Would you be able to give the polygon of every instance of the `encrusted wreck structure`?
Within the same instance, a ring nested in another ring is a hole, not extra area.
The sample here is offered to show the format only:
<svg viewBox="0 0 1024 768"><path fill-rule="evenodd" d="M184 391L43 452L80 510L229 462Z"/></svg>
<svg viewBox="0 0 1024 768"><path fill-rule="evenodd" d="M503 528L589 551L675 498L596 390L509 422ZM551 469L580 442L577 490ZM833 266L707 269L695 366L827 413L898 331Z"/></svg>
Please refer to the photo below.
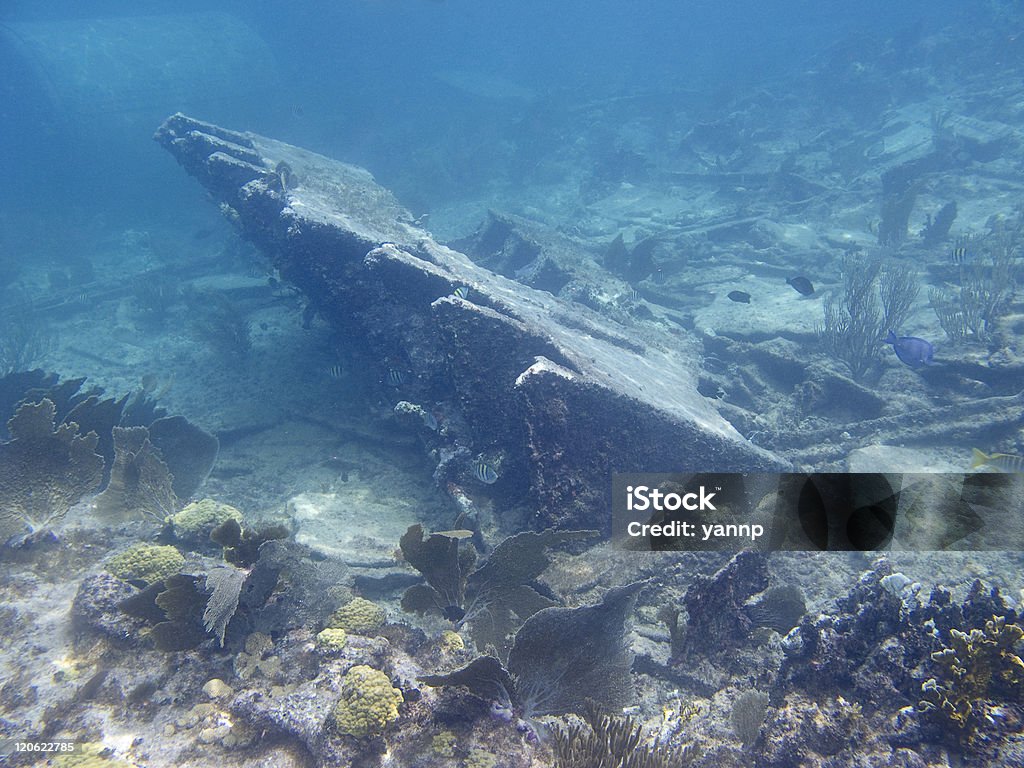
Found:
<svg viewBox="0 0 1024 768"><path fill-rule="evenodd" d="M272 139L228 130L177 113L166 120L154 137L218 200L225 215L270 259L283 278L305 292L311 308L379 364L382 387L400 385L401 399L424 404L443 402L456 411L473 445L468 454L498 462L502 498L530 502L538 529L553 525L609 526L611 474L618 471L780 471L787 463L746 440L697 389L699 362L697 347L683 332L621 324L586 307L494 273L438 242L366 171Z"/></svg>

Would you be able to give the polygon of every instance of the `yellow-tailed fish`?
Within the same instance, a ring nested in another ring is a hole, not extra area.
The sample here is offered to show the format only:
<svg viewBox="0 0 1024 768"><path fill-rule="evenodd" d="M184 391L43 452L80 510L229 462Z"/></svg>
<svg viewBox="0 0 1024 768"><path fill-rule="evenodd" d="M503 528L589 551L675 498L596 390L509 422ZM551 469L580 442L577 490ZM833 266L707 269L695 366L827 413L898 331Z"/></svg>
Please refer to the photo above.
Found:
<svg viewBox="0 0 1024 768"><path fill-rule="evenodd" d="M1024 456L1001 453L987 454L974 447L973 451L971 469L984 468L1002 472L1015 473L1024 472Z"/></svg>

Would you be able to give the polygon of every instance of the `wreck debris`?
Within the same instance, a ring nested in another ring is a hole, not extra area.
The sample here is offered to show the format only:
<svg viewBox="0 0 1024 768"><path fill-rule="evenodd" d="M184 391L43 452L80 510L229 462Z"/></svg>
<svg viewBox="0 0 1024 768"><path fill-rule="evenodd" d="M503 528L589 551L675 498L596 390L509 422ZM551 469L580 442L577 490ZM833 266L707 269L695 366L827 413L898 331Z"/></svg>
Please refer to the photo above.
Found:
<svg viewBox="0 0 1024 768"><path fill-rule="evenodd" d="M400 398L417 402L448 400L458 403L476 452L503 456L501 483L506 502L528 501L538 509L534 527L610 527L610 473L616 468L755 470L784 470L786 463L745 440L696 390L694 350L670 334L648 329L640 343L630 329L579 305L495 274L457 252L436 243L368 172L255 134L234 132L178 113L165 121L154 137L219 200L237 212L242 235L263 250L284 278L301 289L329 322L359 335L378 361L401 361L406 373ZM283 195L275 169L283 161L303 182ZM472 302L453 295L459 286L472 286ZM379 374L383 382L393 364L385 362Z"/></svg>

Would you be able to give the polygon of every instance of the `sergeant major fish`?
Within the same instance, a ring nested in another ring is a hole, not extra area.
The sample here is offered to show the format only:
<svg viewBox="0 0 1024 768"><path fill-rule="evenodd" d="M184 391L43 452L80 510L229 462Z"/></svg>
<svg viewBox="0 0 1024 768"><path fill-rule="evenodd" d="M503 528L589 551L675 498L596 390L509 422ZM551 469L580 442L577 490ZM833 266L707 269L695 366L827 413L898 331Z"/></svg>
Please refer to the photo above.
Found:
<svg viewBox="0 0 1024 768"><path fill-rule="evenodd" d="M498 474L490 464L484 461L478 461L474 467L474 477L481 482L489 485L495 483L498 479Z"/></svg>

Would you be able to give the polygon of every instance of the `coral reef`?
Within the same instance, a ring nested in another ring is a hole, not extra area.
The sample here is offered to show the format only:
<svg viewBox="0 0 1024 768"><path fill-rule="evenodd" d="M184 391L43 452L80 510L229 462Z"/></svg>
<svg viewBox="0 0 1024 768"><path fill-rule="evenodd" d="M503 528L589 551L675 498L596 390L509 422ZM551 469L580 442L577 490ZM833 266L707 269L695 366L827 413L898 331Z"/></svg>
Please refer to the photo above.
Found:
<svg viewBox="0 0 1024 768"><path fill-rule="evenodd" d="M435 735L431 742L431 752L439 757L454 757L455 753L456 739L455 735L450 731L444 730Z"/></svg>
<svg viewBox="0 0 1024 768"><path fill-rule="evenodd" d="M465 648L465 643L461 636L456 632L450 630L446 630L441 633L440 645L443 651L450 653L462 652Z"/></svg>
<svg viewBox="0 0 1024 768"><path fill-rule="evenodd" d="M150 422L147 427L150 441L159 451L161 457L167 464L172 476L172 490L179 499L187 499L203 484L215 463L219 450L219 443L216 437L195 425L182 416L163 416Z"/></svg>
<svg viewBox="0 0 1024 768"><path fill-rule="evenodd" d="M393 687L387 676L383 672L364 665L351 667L342 678L340 684L341 697L332 714L335 728L341 733L360 738L381 732L399 717L398 708L404 701L401 691Z"/></svg>
<svg viewBox="0 0 1024 768"><path fill-rule="evenodd" d="M37 371L0 376L0 412L7 412L20 403L8 426L12 439L0 445L0 468L14 470L10 479L0 469L0 509L0 532L16 533L30 515L30 523L46 525L62 518L68 508L87 494L103 488L95 502L95 514L117 522L140 516L160 520L177 509L177 496L188 497L205 478L216 457L217 440L182 417L167 417L143 392L140 397L102 398L101 388L82 389L85 378L58 381L58 377ZM18 430L25 442L15 441L13 430ZM36 490L30 495L27 490L29 485Z"/></svg>
<svg viewBox="0 0 1024 768"><path fill-rule="evenodd" d="M258 733L244 723L232 718L221 702L201 702L194 705L181 716L174 720L173 725L167 728L175 733L186 733L192 735L197 745L216 745L224 749L245 748L257 740Z"/></svg>
<svg viewBox="0 0 1024 768"><path fill-rule="evenodd" d="M81 437L77 423L66 423L55 426L56 407L53 401L44 398L40 403L24 403L6 425L12 439L0 444L0 543L13 535L53 524L63 518L69 508L85 494L95 490L102 480L103 460L95 451L99 439L94 432Z"/></svg>
<svg viewBox="0 0 1024 768"><path fill-rule="evenodd" d="M754 744L759 736L767 711L769 700L768 694L758 691L747 691L738 697L733 706L731 717L732 726L735 733L746 748Z"/></svg>
<svg viewBox="0 0 1024 768"><path fill-rule="evenodd" d="M1019 631L1016 610L1005 602L998 590L975 580L963 604L954 603L950 591L936 586L925 601L918 597L920 586L894 572L884 559L862 575L855 587L828 613L806 617L783 641L785 656L771 692L773 702L796 690L818 700L842 695L863 706L865 711L893 713L900 708L900 724L892 741L900 747L918 748L921 744L984 738L992 746L1006 738L999 717L985 718L985 713L1002 711L1005 718L1018 719L1024 715L1020 705L1019 657L1012 648Z"/></svg>
<svg viewBox="0 0 1024 768"><path fill-rule="evenodd" d="M270 524L260 529L242 528L239 521L230 516L209 533L209 541L223 548L222 553L225 561L242 568L249 568L259 560L261 546L268 541L287 539L292 532L286 524Z"/></svg>
<svg viewBox="0 0 1024 768"><path fill-rule="evenodd" d="M153 545L141 543L133 546L107 560L105 566L108 572L124 580L135 580L150 584L161 581L179 572L186 560L175 547L168 545Z"/></svg>
<svg viewBox="0 0 1024 768"><path fill-rule="evenodd" d="M402 610L420 613L437 612L458 626L468 624L470 634L479 648L493 647L503 659L511 648L509 639L523 620L543 609L555 605L555 601L540 593L533 582L550 563L547 549L565 543L585 540L596 535L596 531L565 531L523 532L505 539L495 547L486 561L476 567L476 552L470 547L460 547L461 537L436 532L424 540L422 526L416 525L409 528L400 543L405 560L424 575L427 585L415 585L406 590L402 599Z"/></svg>
<svg viewBox="0 0 1024 768"><path fill-rule="evenodd" d="M490 752L480 747L475 747L469 750L469 753L463 763L463 768L494 768L497 764L497 756Z"/></svg>
<svg viewBox="0 0 1024 768"><path fill-rule="evenodd" d="M516 633L506 668L495 657L483 656L461 669L446 675L422 676L420 680L430 686L464 686L477 696L519 713L528 722L540 716L584 711L588 697L600 701L610 708L627 705L635 696L630 673L632 655L625 642L625 621L635 605L637 594L646 584L641 582L609 590L599 604L572 609L553 607L542 610L531 616Z"/></svg>
<svg viewBox="0 0 1024 768"><path fill-rule="evenodd" d="M114 444L114 460L108 485L95 499L94 508L97 515L109 521L121 521L139 516L161 522L178 507L178 500L173 490L173 478L160 452L149 439L149 431L144 427L114 427L112 431Z"/></svg>
<svg viewBox="0 0 1024 768"><path fill-rule="evenodd" d="M242 639L252 628L262 624L262 612L270 595L277 585L279 573L276 568L256 566L248 572L228 564L211 565L206 572L177 573L120 602L118 607L127 614L143 619L151 625L148 635L157 649L164 651L181 651L198 647L212 635L221 647L230 644L241 645Z"/></svg>
<svg viewBox="0 0 1024 768"><path fill-rule="evenodd" d="M229 565L215 567L207 573L205 586L210 595L202 617L205 630L217 637L220 646L223 647L226 629L238 607L241 590L249 574L244 571Z"/></svg>
<svg viewBox="0 0 1024 768"><path fill-rule="evenodd" d="M592 700L582 712L584 723L572 722L554 727L552 737L556 768L594 768L599 765L614 768L682 768L692 763L699 753L692 744L675 747L645 740L642 726L628 716L614 716L602 712Z"/></svg>
<svg viewBox="0 0 1024 768"><path fill-rule="evenodd" d="M261 632L253 632L245 638L244 649L235 656L234 663L234 671L241 680L250 681L260 678L270 680L276 679L281 671L282 659L274 653L275 649L273 639L268 635Z"/></svg>
<svg viewBox="0 0 1024 768"><path fill-rule="evenodd" d="M771 587L746 604L745 609L746 614L756 626L769 628L784 635L799 623L806 611L806 606L802 591L795 584L785 584Z"/></svg>

